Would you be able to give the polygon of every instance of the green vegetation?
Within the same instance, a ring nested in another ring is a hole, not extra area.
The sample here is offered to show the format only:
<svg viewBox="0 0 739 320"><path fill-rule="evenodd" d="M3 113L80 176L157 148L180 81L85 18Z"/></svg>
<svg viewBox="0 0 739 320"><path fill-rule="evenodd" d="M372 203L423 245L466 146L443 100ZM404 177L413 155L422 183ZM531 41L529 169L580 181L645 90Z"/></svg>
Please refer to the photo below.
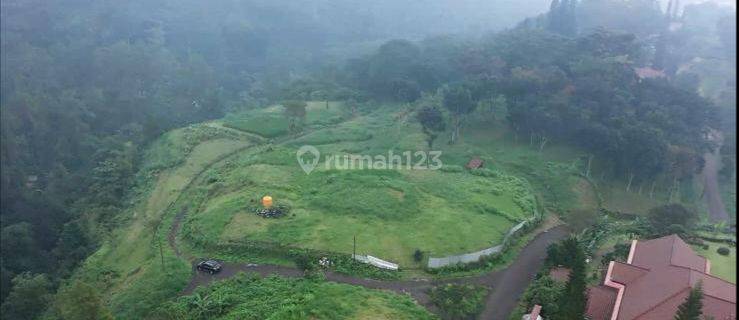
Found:
<svg viewBox="0 0 739 320"><path fill-rule="evenodd" d="M525 291L517 307L508 319L518 319L536 304L542 305L542 317L549 319L579 319L584 317L587 298L586 294L586 272L585 253L580 240L573 236L551 245L547 249L547 255L544 266L537 275L535 279ZM566 283L561 283L549 277L549 272L554 267L562 267L570 269L570 273Z"/></svg>
<svg viewBox="0 0 739 320"><path fill-rule="evenodd" d="M702 304L703 294L700 282L698 285L691 289L689 294L684 303L679 306L676 314L674 318L676 320L699 320L704 317L702 317L702 312L703 302Z"/></svg>
<svg viewBox="0 0 739 320"><path fill-rule="evenodd" d="M50 292L51 284L45 275L38 275L32 276L26 272L17 276L12 280L14 289L3 303L0 312L2 312L3 319L19 320L24 319L32 319L41 314L48 305L52 297Z"/></svg>
<svg viewBox="0 0 739 320"><path fill-rule="evenodd" d="M440 310L445 319L451 319L455 320L468 319L473 317L479 313L484 305L484 300L488 293L487 288L469 285L446 284L446 285L435 287L430 291L430 299Z"/></svg>
<svg viewBox="0 0 739 320"><path fill-rule="evenodd" d="M369 290L353 286L303 279L289 279L277 277L262 278L258 276L247 274L240 274L230 279L218 282L208 287L197 289L194 294L179 298L162 306L156 313L161 317L167 319L342 319L433 319L435 318L410 298L385 292Z"/></svg>
<svg viewBox="0 0 739 320"><path fill-rule="evenodd" d="M517 320L521 319L523 315L528 313L534 305L538 305L542 306L541 316L547 320L557 314L561 303L560 299L564 288L564 283L559 282L554 280L546 274L539 273L522 295L518 305L508 318L511 320Z"/></svg>
<svg viewBox="0 0 739 320"><path fill-rule="evenodd" d="M697 246L692 246L697 253L707 259L711 262L711 274L728 281L732 283L736 283L737 258L736 253L736 246L731 246L729 247L725 244L706 241L707 247ZM726 255L719 254L717 250L722 247L728 247L729 253Z"/></svg>
<svg viewBox="0 0 739 320"><path fill-rule="evenodd" d="M196 250L223 243L258 242L300 247L332 252L351 253L353 237L357 237L357 252L376 256L408 266L422 267L421 261L413 261L412 254L418 248L432 257L482 249L499 241L512 225L532 215L536 204L526 181L503 173L496 169L485 169L484 173L452 172L421 170L333 170L334 163L326 165L325 158L331 155L341 157L343 148L350 143L364 154L407 144L415 144L419 136L411 133L418 127L404 126L385 136L354 138L378 127L392 128L393 124L377 112L376 116L359 118L333 128L319 129L285 145L279 145L258 154L247 152L233 160L233 165L215 169L207 174L219 181L215 185L192 189L185 198L191 200L187 205L194 208L183 228L184 239L194 244ZM331 132L336 142L325 141L319 148L324 156L315 171L307 176L295 163L295 144L314 142L324 132ZM291 214L283 219L265 220L251 213L258 206L257 199L267 194L291 207ZM354 134L335 135L336 131Z"/></svg>
<svg viewBox="0 0 739 320"><path fill-rule="evenodd" d="M281 105L275 105L270 107L235 113L228 114L223 120L223 125L230 128L252 133L268 138L275 138L286 134L290 132L291 125L298 126L298 123L294 123L294 119L300 119L301 125L308 126L323 126L337 123L343 120L348 110L345 109L344 103L336 102L329 102L325 103L312 101L303 105L298 101L286 101L289 107L289 112Z"/></svg>
<svg viewBox="0 0 739 320"><path fill-rule="evenodd" d="M512 260L532 234L522 235L511 249L473 264L425 271L426 258L472 251L497 245L510 227L533 216L558 215L576 231L580 243L551 250L549 262L571 266L573 278L561 289L542 278L535 284L549 295L525 299L552 305L554 292L565 292L551 318L582 318L584 277L591 272L578 264L587 256L597 259L623 258L623 243L631 238L674 233L729 244L733 239L705 237L695 225L706 220L702 180L696 178L719 141L720 190L731 216L735 216L736 145L735 14L713 4L676 6L663 12L651 1L552 1L549 11L483 37L493 19L469 17L476 12L505 12L506 4L476 1L471 7L449 0L430 6L424 2L381 0L364 3L370 10L350 10L358 5L332 6L320 1L226 1L217 5L191 0L152 4L145 0L84 2L52 1L40 8L34 1L3 0L2 49L0 179L0 308L12 318L150 318L157 310L164 317L244 317L413 318L416 313L390 300L403 298L313 281L240 278L184 299L175 298L192 277L191 258L207 256L237 262L300 266L313 279L321 279L317 258L329 258L332 271L366 278L447 277L493 270ZM475 313L478 289L449 288L437 304L456 317ZM404 168L341 170L348 155L386 156L394 150ZM296 149L305 144L316 145L322 155L316 170L306 175L296 164ZM381 270L351 259L355 237L358 251L401 264L401 272ZM261 196L272 195L278 207L291 209L283 218L264 219L254 214ZM716 260L716 272L725 276L735 269L735 247L726 255L712 244L705 254ZM407 159L403 152L440 151L441 170L408 170L411 165L426 165L437 159ZM460 7L469 7L463 19L433 19ZM269 307L273 296L293 304L279 310ZM350 304L344 296L370 298L370 305ZM473 157L485 161L481 169L464 168ZM313 293L324 292L334 301L322 301ZM264 304L252 305L251 294ZM463 295L459 302L444 296Z"/></svg>
<svg viewBox="0 0 739 320"><path fill-rule="evenodd" d="M269 109L263 109L237 114L229 114L224 119L224 126L231 128L237 129L242 131L254 133L264 137L271 138L279 136L287 133L289 128L289 120L273 108Z"/></svg>

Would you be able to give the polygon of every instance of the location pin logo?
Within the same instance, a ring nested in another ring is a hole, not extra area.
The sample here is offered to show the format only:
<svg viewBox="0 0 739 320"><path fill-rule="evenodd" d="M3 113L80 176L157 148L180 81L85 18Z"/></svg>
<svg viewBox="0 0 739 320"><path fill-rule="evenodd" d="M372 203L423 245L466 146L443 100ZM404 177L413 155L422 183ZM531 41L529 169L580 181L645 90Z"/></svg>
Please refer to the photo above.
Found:
<svg viewBox="0 0 739 320"><path fill-rule="evenodd" d="M297 156L297 160L300 166L306 174L310 174L315 168L319 161L320 156L320 152L316 147L309 145L305 145L300 147L297 151L296 156ZM308 156L304 156L306 153L311 154L312 158Z"/></svg>

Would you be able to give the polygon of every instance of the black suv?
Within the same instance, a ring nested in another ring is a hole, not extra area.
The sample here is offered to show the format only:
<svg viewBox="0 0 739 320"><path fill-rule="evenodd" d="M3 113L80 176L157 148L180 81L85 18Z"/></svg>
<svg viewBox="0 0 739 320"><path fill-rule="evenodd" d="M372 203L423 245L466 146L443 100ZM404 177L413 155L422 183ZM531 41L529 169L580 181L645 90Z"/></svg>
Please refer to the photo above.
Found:
<svg viewBox="0 0 739 320"><path fill-rule="evenodd" d="M197 264L197 270L205 272L212 274L216 273L220 271L223 265L219 262L214 260L205 260Z"/></svg>

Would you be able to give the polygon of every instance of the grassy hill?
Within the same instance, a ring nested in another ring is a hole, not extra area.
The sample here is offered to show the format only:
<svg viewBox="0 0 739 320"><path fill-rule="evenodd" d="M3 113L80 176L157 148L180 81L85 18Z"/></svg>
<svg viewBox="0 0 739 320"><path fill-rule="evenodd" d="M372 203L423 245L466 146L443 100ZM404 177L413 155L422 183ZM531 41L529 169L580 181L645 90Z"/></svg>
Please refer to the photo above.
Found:
<svg viewBox="0 0 739 320"><path fill-rule="evenodd" d="M193 189L186 198L191 200L188 207L197 209L190 213L183 232L185 242L195 243L204 253L209 246L221 242L258 241L333 252L351 253L353 237L357 237L358 253L375 255L408 267L423 267L411 259L416 248L433 256L440 256L478 250L498 243L510 227L532 215L536 204L526 181L503 173L492 167L484 172L489 176L471 174L463 170L458 162L438 170L337 170L325 163L325 157L331 155L339 157L348 153L376 155L386 154L392 148L398 155L404 150L424 150L424 143L415 124L396 127L392 122L393 115L378 112L350 120L339 125L315 130L307 135L257 154L246 152L234 158L231 165L211 170L208 174L216 186ZM297 165L295 152L301 144L316 145L323 155L316 171L307 176ZM288 205L291 209L289 216L281 219L265 219L253 214L262 195L270 195L279 203Z"/></svg>
<svg viewBox="0 0 739 320"><path fill-rule="evenodd" d="M100 288L108 305L119 318L142 318L161 308L164 302L176 311L187 306L175 298L190 279L192 271L187 257L213 257L231 261L293 265L290 250L299 249L338 254L351 254L355 235L358 253L368 254L399 263L403 269L416 269L414 276L423 275L424 261L416 261L412 253L421 249L425 257L458 254L496 245L511 226L532 216L537 208L567 216L571 209L588 208L592 211L603 204L603 191L618 185L583 177L583 153L554 142L542 149L525 137L516 137L503 122L477 115L463 127L461 139L457 144L447 144L443 134L433 148L441 151L441 170L380 169L342 170L326 159L352 154L387 155L389 149L397 152L427 150L426 139L406 106L377 106L354 113L340 103L313 102L309 103L302 133L288 133L288 122L280 105L231 115L223 119L179 129L165 134L148 148L128 217L76 273L75 277ZM282 294L284 286L300 286L299 292L325 292L329 295L346 291L347 296L366 297L372 306L360 305L361 299L343 299L339 307L324 305L298 312L339 312L329 317L346 318L418 318L419 306L399 302L388 293L312 281L271 279L264 282L243 279L216 285L207 295L231 295L235 287L259 285ZM254 214L263 195L271 195L278 204L290 207L288 215L277 219L265 219ZM314 171L307 175L297 164L296 149L305 144L317 147L322 159ZM267 316L281 310L254 311L237 302L217 317L234 318L246 313ZM471 171L462 168L471 157L483 158L485 168ZM168 238L176 217L183 217L180 232ZM268 303L269 297L256 295L254 303ZM341 310L376 310L367 315ZM625 203L645 195L627 194ZM342 272L356 272L351 267ZM596 191L593 182L601 184Z"/></svg>

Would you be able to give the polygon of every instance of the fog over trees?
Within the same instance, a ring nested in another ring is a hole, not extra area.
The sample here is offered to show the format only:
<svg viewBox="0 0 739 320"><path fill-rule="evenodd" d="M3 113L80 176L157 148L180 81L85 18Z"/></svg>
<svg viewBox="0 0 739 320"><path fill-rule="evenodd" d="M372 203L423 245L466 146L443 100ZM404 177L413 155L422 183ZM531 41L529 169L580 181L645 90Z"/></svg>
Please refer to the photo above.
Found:
<svg viewBox="0 0 739 320"><path fill-rule="evenodd" d="M704 155L720 148L724 177L735 177L736 51L736 11L731 2L628 0L436 0L432 1L284 0L126 0L1 0L0 5L1 76L0 95L0 193L2 309L9 319L32 319L60 302L76 300L76 292L99 305L99 291L79 282L59 293L60 284L121 225L132 219L126 210L143 191L134 188L145 148L168 130L284 102L293 134L305 119L305 101L342 101L350 105L378 103L419 106L415 120L420 121L429 147L465 138L463 129L473 113L486 111L510 125L517 138L545 149L549 140L571 145L606 164L605 176L625 183L627 192L636 186L677 188L703 169ZM104 318L112 317L109 311L90 305L56 311L76 315L92 310ZM719 132L724 144L712 138Z"/></svg>

